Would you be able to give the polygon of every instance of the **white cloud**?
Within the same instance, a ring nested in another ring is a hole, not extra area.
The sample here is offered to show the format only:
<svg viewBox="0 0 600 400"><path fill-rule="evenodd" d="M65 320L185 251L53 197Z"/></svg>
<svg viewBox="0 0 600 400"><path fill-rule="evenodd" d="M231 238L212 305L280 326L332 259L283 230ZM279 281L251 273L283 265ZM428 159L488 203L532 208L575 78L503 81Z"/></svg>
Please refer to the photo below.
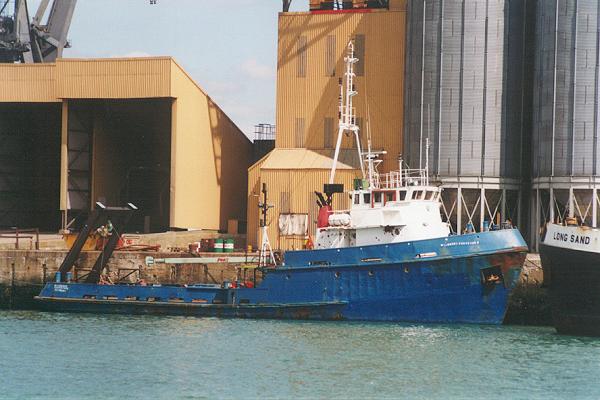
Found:
<svg viewBox="0 0 600 400"><path fill-rule="evenodd" d="M255 59L251 58L244 61L241 65L241 70L249 76L256 79L274 79L275 75L275 70L269 66L262 64Z"/></svg>

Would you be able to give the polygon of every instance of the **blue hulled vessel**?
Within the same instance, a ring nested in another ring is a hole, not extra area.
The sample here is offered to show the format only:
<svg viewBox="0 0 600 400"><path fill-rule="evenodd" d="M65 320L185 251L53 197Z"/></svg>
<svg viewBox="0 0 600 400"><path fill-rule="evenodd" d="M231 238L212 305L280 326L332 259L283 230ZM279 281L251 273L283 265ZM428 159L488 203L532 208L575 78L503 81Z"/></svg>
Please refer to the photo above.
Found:
<svg viewBox="0 0 600 400"><path fill-rule="evenodd" d="M499 324L503 320L509 295L519 275L526 252L526 246L517 230L511 229L415 241L344 248L287 252L285 265L264 269L263 281L253 288L236 285L197 285L179 286L157 285L109 285L59 282L46 284L37 299L46 310L139 314L166 314L227 317L394 321L482 323Z"/></svg>
<svg viewBox="0 0 600 400"><path fill-rule="evenodd" d="M368 134L366 152L362 152L352 102L354 94L353 67L357 60L349 42L345 76L345 93L341 88L338 138L329 183L325 185L325 196L318 193L320 209L313 249L285 252L282 263L267 265L263 256L258 269L262 279L248 282L226 282L221 285L202 284L182 286L156 285L103 285L98 283L101 266L97 264L85 283L62 282L48 283L36 299L48 310L143 314L147 313L249 318L279 318L345 320L483 323L500 324L504 317L509 296L517 281L527 252L527 246L517 229L506 229L452 236L449 224L441 219L441 188L430 184L427 161L424 169L408 169L400 159L399 170L380 175L377 168L383 151L373 152ZM349 193L351 206L346 210L331 210L332 196L343 191L341 185L335 184L335 171L342 135L351 133L356 139L362 174ZM263 186L263 235L262 256L269 254L266 230L266 190Z"/></svg>
<svg viewBox="0 0 600 400"><path fill-rule="evenodd" d="M429 184L426 170L405 169L380 175L369 162L368 180L358 180L355 190L350 191L351 205L349 210L331 210L331 198L336 185L328 185L327 200L321 195L322 200L314 249L285 252L282 264L257 268L263 276L261 281L232 282L219 285L200 284L183 286L163 285L107 285L88 279L87 283L60 282L48 283L36 299L47 309L61 311L172 314L225 317L437 322L486 323L497 324L503 321L509 295L519 276L528 248L517 229L506 229L451 236L448 223L442 221L440 213L441 188ZM265 226L262 237L267 238Z"/></svg>

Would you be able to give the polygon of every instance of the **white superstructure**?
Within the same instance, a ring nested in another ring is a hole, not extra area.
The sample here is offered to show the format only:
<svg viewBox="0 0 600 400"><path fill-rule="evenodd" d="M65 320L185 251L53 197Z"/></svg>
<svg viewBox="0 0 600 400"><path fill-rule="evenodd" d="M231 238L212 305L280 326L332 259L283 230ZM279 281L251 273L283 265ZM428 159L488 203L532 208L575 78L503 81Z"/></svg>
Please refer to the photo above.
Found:
<svg viewBox="0 0 600 400"><path fill-rule="evenodd" d="M358 60L354 55L354 47L350 41L347 55L344 59L346 63L343 85L341 79L338 136L329 183L333 184L342 137L344 133L350 133L355 137L361 165L362 179L355 180L355 189L349 192L351 205L350 210L338 211L320 210L331 214L327 217L327 226L318 226L315 244L316 249L348 247L402 242L443 237L450 235L449 225L441 220L440 203L441 188L429 184L428 158L424 169L407 169L400 158L399 170L380 175L377 168L381 161L378 157L386 151L372 152L370 134L367 140L367 152L362 153L358 126L355 123L355 111L352 105L352 99L357 93L354 86L354 65ZM428 154L429 143L427 139L425 154Z"/></svg>
<svg viewBox="0 0 600 400"><path fill-rule="evenodd" d="M375 172L366 180L357 180L357 188L349 192L351 205L350 210L332 211L328 221L330 226L318 228L315 245L316 249L347 247L401 242L449 236L450 232L449 225L441 220L440 205L441 188L429 184L425 170L404 170L379 175Z"/></svg>

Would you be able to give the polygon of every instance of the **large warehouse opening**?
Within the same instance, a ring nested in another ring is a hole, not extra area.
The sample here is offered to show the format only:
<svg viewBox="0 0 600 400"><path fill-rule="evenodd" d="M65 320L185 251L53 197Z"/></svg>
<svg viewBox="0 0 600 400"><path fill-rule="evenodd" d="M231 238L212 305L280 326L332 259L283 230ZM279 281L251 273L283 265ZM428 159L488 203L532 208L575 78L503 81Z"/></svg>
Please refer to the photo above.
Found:
<svg viewBox="0 0 600 400"><path fill-rule="evenodd" d="M68 193L70 217L75 217L79 213L86 213L97 200L109 206L122 206L129 202L135 204L139 209L129 225L129 231L146 232L157 232L169 229L169 207L171 128L171 99L135 99L133 100L110 100L70 101L68 125L69 181Z"/></svg>
<svg viewBox="0 0 600 400"><path fill-rule="evenodd" d="M61 109L60 103L1 103L0 111L0 229L13 228L38 228L44 231L57 231L60 226L59 198L60 176L60 143Z"/></svg>

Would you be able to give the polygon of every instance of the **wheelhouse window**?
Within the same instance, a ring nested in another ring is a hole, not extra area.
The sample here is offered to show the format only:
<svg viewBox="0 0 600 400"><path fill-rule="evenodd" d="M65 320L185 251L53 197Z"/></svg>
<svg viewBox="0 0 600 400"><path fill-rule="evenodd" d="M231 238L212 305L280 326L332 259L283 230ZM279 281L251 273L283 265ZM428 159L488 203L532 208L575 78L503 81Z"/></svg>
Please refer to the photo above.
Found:
<svg viewBox="0 0 600 400"><path fill-rule="evenodd" d="M431 191L430 190L428 199L430 200L434 200L436 197L436 193L435 191Z"/></svg>
<svg viewBox="0 0 600 400"><path fill-rule="evenodd" d="M400 190L399 193L399 199L400 201L404 201L406 198L407 191L405 190Z"/></svg>
<svg viewBox="0 0 600 400"><path fill-rule="evenodd" d="M412 199L421 199L422 195L423 195L423 191L417 191L419 190L415 191L414 191L412 195Z"/></svg>
<svg viewBox="0 0 600 400"><path fill-rule="evenodd" d="M381 203L382 201L382 193L380 192L375 192L373 193L374 199L374 203Z"/></svg>
<svg viewBox="0 0 600 400"><path fill-rule="evenodd" d="M386 191L385 194L385 201L387 202L394 201L395 199L395 192L393 191Z"/></svg>
<svg viewBox="0 0 600 400"><path fill-rule="evenodd" d="M369 193L365 193L363 196L364 204L370 204L371 202L371 194Z"/></svg>
<svg viewBox="0 0 600 400"><path fill-rule="evenodd" d="M355 194L354 197L354 204L360 204L360 196L359 194Z"/></svg>

